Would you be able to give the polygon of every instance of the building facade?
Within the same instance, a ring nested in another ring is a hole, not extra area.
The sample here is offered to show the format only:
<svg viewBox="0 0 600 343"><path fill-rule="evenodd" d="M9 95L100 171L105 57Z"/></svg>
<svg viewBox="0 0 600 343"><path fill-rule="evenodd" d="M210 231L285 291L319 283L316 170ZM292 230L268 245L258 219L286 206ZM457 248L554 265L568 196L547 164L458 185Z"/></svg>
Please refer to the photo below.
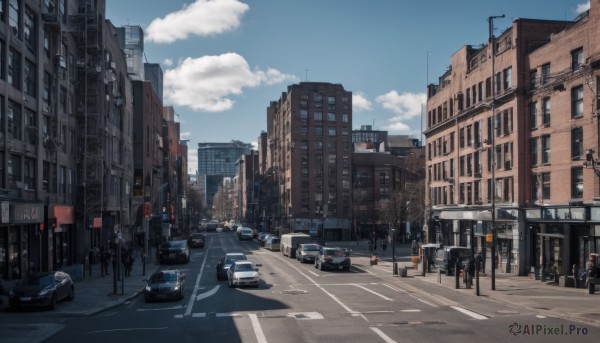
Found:
<svg viewBox="0 0 600 343"><path fill-rule="evenodd" d="M272 229L281 231L303 231L326 240L349 240L351 232L352 189L351 185L352 121L352 93L345 90L341 84L310 82L302 82L290 86L278 101L272 101L267 111L267 122L273 123L268 128L268 146L266 174L271 180L267 181L272 185L274 193L267 210Z"/></svg>
<svg viewBox="0 0 600 343"><path fill-rule="evenodd" d="M213 199L223 181L223 178L228 177L233 178L236 174L237 170L236 163L240 156L249 153L252 148L251 144L238 141L232 141L228 143L220 143L216 142L208 143L198 143L198 181L203 192L204 197L203 201L206 210L211 211L213 204Z"/></svg>
<svg viewBox="0 0 600 343"><path fill-rule="evenodd" d="M597 151L598 130L596 113L597 88L588 86L598 72L594 64L598 51L596 35L600 3L592 0L589 12L574 21L515 19L510 27L497 37L491 36L491 43L479 47L465 46L452 56L449 70L439 78L439 83L429 85L426 116L427 162L429 241L450 245L471 246L474 251L481 251L499 272L545 276L553 273L568 274L572 265L583 266L585 255L597 248L594 198L598 193L598 183L593 170L584 167L586 149ZM568 185L550 180L572 180ZM497 253L491 257L491 244ZM489 28L493 33L493 20Z"/></svg>

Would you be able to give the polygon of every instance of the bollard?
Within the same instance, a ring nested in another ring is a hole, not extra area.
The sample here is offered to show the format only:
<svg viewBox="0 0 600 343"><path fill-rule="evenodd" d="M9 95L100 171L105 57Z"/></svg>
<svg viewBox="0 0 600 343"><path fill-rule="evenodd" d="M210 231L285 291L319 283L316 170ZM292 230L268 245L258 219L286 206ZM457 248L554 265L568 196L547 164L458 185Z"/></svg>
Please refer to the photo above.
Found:
<svg viewBox="0 0 600 343"><path fill-rule="evenodd" d="M458 260L457 260L455 264L454 272L455 276L455 288L458 289L460 288L460 279L459 281L460 275L460 264Z"/></svg>
<svg viewBox="0 0 600 343"><path fill-rule="evenodd" d="M425 255L423 255L422 261L422 265L421 276L425 276L426 270L427 259Z"/></svg>
<svg viewBox="0 0 600 343"><path fill-rule="evenodd" d="M438 279L438 283L441 283L441 270L442 269L438 268L437 273Z"/></svg>
<svg viewBox="0 0 600 343"><path fill-rule="evenodd" d="M588 293L590 294L594 294L595 292L595 283L591 282L589 282L588 285Z"/></svg>
<svg viewBox="0 0 600 343"><path fill-rule="evenodd" d="M479 268L480 267L476 266L476 295L479 296L480 294L479 276Z"/></svg>
<svg viewBox="0 0 600 343"><path fill-rule="evenodd" d="M393 265L393 275L396 276L398 275L398 267L397 262L394 262Z"/></svg>

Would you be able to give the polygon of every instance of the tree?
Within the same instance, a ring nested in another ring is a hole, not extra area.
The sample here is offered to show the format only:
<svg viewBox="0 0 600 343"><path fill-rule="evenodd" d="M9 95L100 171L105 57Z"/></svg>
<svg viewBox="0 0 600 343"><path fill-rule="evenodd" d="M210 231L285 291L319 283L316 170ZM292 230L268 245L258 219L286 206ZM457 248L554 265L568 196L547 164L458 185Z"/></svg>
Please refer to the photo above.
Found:
<svg viewBox="0 0 600 343"><path fill-rule="evenodd" d="M381 222L386 223L400 232L404 226L404 224L408 219L409 214L408 207L410 196L406 190L398 190L400 191L393 192L387 200L382 203L381 214Z"/></svg>

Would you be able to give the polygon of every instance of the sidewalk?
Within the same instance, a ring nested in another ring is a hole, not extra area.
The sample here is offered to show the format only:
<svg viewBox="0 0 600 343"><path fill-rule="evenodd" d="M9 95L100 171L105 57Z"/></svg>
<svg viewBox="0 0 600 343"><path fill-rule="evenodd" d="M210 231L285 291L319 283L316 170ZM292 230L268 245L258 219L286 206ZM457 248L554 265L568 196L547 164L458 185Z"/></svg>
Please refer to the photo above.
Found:
<svg viewBox="0 0 600 343"><path fill-rule="evenodd" d="M491 274L488 270L486 274L480 274L479 283L479 296L496 301L527 308L547 316L556 317L583 322L600 328L600 285L597 285L595 294L589 294L587 288L561 287L524 276L495 272L495 290L491 290L492 282ZM447 276L443 273L438 275L435 269L423 276L420 266L415 270L411 261L410 250L410 245L401 245L396 247L396 260L400 274L401 269L407 268L407 278L411 278L463 294L477 297L475 279L474 277L471 289L467 289L462 277L458 280L460 288L456 289L456 280L454 276ZM367 268L376 266L370 266L371 252L357 244L353 246L342 246L352 249L351 258ZM389 246L387 251L379 256L377 266L388 269L393 277L392 253ZM396 276L400 279L404 277Z"/></svg>
<svg viewBox="0 0 600 343"><path fill-rule="evenodd" d="M156 270L158 266L151 262L146 262L145 275L143 275L144 267L138 252L132 268L131 275L127 276L116 282L116 293L115 290L115 281L112 266L109 266L109 275L102 277L99 264L92 265L92 272L90 277L89 270L86 270L84 278L80 281L74 280L75 288L75 301L61 301L52 313L57 316L63 317L78 316L89 316L97 313L117 306L141 294L145 286L144 279L149 277ZM4 287L8 290L14 285L15 281L3 281ZM10 310L4 301L0 306L0 311Z"/></svg>

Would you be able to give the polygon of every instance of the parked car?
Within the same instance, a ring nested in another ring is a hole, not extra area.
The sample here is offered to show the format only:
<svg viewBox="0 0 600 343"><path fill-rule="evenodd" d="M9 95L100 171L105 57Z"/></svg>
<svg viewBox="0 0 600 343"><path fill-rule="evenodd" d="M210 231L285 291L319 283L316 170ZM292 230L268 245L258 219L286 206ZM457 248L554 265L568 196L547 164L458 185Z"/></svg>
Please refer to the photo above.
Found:
<svg viewBox="0 0 600 343"><path fill-rule="evenodd" d="M11 307L15 308L22 307L48 307L51 309L55 309L58 302L64 299L73 300L75 295L74 284L72 279L68 273L61 271L53 271L49 272L42 272L29 274L18 282L9 292L9 300Z"/></svg>
<svg viewBox="0 0 600 343"><path fill-rule="evenodd" d="M166 270L160 270L151 275L149 279L145 279L146 285L144 291L144 298L146 302L158 300L162 300L175 299L180 300L184 298L185 278L185 274L177 269L168 269Z"/></svg>
<svg viewBox="0 0 600 343"><path fill-rule="evenodd" d="M258 234L257 241L260 243L264 243L265 239L265 237L269 234L265 232L261 232Z"/></svg>
<svg viewBox="0 0 600 343"><path fill-rule="evenodd" d="M280 249L280 237L278 236L269 236L265 244L265 248L272 251L279 251Z"/></svg>
<svg viewBox="0 0 600 343"><path fill-rule="evenodd" d="M189 247L200 247L200 248L204 247L205 242L205 238L204 234L197 232L193 232L188 239L188 243Z"/></svg>
<svg viewBox="0 0 600 343"><path fill-rule="evenodd" d="M179 262L188 263L190 258L190 254L188 242L185 240L178 240L174 241L170 241L166 242L160 244L158 251L158 259L159 263L172 262Z"/></svg>
<svg viewBox="0 0 600 343"><path fill-rule="evenodd" d="M467 247L459 246L448 246L436 250L435 261L434 260L435 267L439 268L440 271L446 273L446 275L453 275L457 258L460 258L463 262L471 258L471 248Z"/></svg>
<svg viewBox="0 0 600 343"><path fill-rule="evenodd" d="M238 253L228 253L218 262L216 266L216 270L217 280L223 280L227 279L227 272L230 267L234 262L242 260L247 260L246 255L240 252Z"/></svg>
<svg viewBox="0 0 600 343"><path fill-rule="evenodd" d="M265 235L262 241L262 243L261 241L263 247L265 246L267 241L270 238L268 237L276 236L275 234L269 233Z"/></svg>
<svg viewBox="0 0 600 343"><path fill-rule="evenodd" d="M238 229L238 239L241 240L252 240L253 238L253 230L250 228L244 227L240 229Z"/></svg>
<svg viewBox="0 0 600 343"><path fill-rule="evenodd" d="M259 283L260 279L258 269L252 262L248 261L239 260L234 262L228 270L227 275L228 283L229 287L242 286L252 286L257 287Z"/></svg>
<svg viewBox="0 0 600 343"><path fill-rule="evenodd" d="M280 249L283 255L291 258L295 258L297 249L300 244L305 243L311 243L312 239L310 235L303 233L296 232L294 233L290 233L281 235L280 240Z"/></svg>
<svg viewBox="0 0 600 343"><path fill-rule="evenodd" d="M315 258L315 268L318 268L319 270L330 269L341 269L349 271L351 266L351 260L342 249L335 247L321 247L318 253Z"/></svg>
<svg viewBox="0 0 600 343"><path fill-rule="evenodd" d="M296 252L296 256L298 260L299 261L303 263L306 262L310 262L314 263L316 257L321 247L319 244L311 243L307 243L303 244L300 244Z"/></svg>

